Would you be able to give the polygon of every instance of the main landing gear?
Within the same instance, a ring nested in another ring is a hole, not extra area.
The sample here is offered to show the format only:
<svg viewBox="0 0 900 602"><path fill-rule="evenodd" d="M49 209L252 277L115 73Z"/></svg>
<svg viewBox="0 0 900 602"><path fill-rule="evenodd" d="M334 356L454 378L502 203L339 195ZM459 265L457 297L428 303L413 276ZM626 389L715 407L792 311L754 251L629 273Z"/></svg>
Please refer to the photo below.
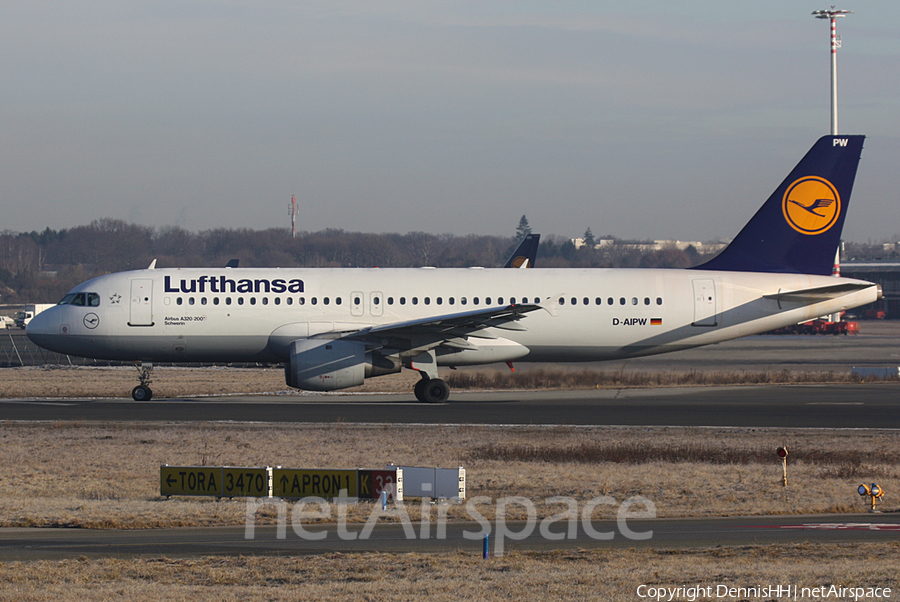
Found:
<svg viewBox="0 0 900 602"><path fill-rule="evenodd" d="M136 362L135 365L139 372L139 376L140 384L132 390L132 396L135 401L150 401L152 397L152 391L149 386L151 382L151 374L153 366L151 362Z"/></svg>
<svg viewBox="0 0 900 602"><path fill-rule="evenodd" d="M448 400L450 393L449 385L438 377L436 356L434 350L427 350L410 359L407 367L420 372L421 380L415 385L414 390L415 395L418 400L425 403L443 403Z"/></svg>
<svg viewBox="0 0 900 602"><path fill-rule="evenodd" d="M448 400L450 393L449 385L443 380L436 378L429 378L423 371L421 380L415 385L414 392L417 399L422 402L429 403L443 403Z"/></svg>

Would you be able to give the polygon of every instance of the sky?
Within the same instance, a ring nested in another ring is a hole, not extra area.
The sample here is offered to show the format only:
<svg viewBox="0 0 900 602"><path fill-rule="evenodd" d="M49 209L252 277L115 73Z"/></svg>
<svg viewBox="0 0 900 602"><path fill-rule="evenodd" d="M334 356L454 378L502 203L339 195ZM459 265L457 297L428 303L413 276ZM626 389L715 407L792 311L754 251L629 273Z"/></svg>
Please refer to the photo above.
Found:
<svg viewBox="0 0 900 602"><path fill-rule="evenodd" d="M704 0L631 2L444 0L440 2L309 0L289 2L81 0L77 2L31 0L0 4L0 231L60 230L108 217L148 226L177 226L196 231L218 228L290 228L290 196L298 200L298 230L514 235L523 214L536 233L574 237L586 231L632 239L712 240L734 236L819 136L830 134L830 46L828 22L810 15L830 5L816 0L759 0L750 4ZM849 0L837 6L855 13L838 21L839 132L868 134L844 231L846 241L899 241L900 139L900 23L889 0Z"/></svg>

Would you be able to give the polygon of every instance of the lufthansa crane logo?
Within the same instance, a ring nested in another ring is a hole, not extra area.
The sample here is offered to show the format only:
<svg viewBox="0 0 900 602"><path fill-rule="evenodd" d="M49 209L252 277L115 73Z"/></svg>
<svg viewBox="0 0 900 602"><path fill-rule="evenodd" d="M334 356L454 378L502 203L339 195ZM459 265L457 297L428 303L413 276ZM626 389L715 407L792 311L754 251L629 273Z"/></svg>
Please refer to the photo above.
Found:
<svg viewBox="0 0 900 602"><path fill-rule="evenodd" d="M798 232L808 235L816 235L826 232L835 224L841 212L841 203L839 194L833 184L823 178L814 176L807 176L794 181L787 189L784 195L782 207L784 216L790 226Z"/></svg>

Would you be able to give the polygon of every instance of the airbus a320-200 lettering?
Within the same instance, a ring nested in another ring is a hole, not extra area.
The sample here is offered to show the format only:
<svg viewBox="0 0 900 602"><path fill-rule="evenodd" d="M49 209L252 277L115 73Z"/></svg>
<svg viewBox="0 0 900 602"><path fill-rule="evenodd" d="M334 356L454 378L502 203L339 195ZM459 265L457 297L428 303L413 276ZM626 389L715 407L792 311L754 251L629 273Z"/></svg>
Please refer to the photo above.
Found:
<svg viewBox="0 0 900 602"><path fill-rule="evenodd" d="M331 391L363 384L364 379L411 369L421 373L414 395L423 402L443 402L449 398L449 386L439 377L438 368L506 362L584 362L660 354L751 335L870 303L882 297L878 284L830 275L863 145L864 135L824 136L809 151L727 248L709 262L691 269L612 269L258 268L155 268L100 276L77 286L57 305L35 316L26 332L36 344L59 353L150 365L154 362L283 362L288 386L304 390ZM149 372L144 370L132 396L138 400L150 400Z"/></svg>

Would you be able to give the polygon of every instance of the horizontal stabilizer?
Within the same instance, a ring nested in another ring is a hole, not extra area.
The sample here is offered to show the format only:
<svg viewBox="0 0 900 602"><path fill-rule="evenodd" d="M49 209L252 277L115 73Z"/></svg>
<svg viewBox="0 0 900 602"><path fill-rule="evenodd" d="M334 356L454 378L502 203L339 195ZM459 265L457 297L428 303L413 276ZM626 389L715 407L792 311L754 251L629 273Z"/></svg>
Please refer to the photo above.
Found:
<svg viewBox="0 0 900 602"><path fill-rule="evenodd" d="M854 292L868 288L875 285L864 282L845 282L832 285L792 291L780 291L774 294L764 295L764 298L781 302L804 303L813 303L835 298Z"/></svg>

